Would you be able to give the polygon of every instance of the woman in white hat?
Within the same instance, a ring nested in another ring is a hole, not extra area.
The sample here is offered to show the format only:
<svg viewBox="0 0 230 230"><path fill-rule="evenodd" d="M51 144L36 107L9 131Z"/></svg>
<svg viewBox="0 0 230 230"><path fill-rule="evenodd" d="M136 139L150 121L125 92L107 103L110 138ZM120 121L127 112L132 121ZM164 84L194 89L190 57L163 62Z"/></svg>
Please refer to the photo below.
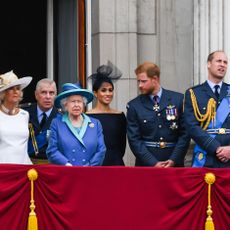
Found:
<svg viewBox="0 0 230 230"><path fill-rule="evenodd" d="M93 100L93 93L88 90L82 88L77 84L67 83L62 86L62 91L55 99L55 107L63 109L64 113L62 116L57 116L52 122L50 128L50 135L49 144L46 152L49 162L54 164L65 165L88 166L96 166L102 164L106 150L101 124L98 119L90 118L84 114L85 106Z"/></svg>
<svg viewBox="0 0 230 230"><path fill-rule="evenodd" d="M32 81L32 77L24 77L20 79L11 71L4 74L0 75L0 150L0 163L26 164L32 164L28 155L27 150L27 145L29 136L28 123L29 119L29 115L26 111L19 108L18 105L22 98L23 94L22 90Z"/></svg>

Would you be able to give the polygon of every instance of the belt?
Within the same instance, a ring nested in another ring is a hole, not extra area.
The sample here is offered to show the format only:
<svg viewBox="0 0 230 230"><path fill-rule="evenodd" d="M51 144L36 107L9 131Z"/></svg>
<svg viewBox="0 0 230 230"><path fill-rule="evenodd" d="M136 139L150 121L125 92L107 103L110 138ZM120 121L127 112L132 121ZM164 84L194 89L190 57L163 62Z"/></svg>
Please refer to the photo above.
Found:
<svg viewBox="0 0 230 230"><path fill-rule="evenodd" d="M154 142L146 141L144 142L146 146L150 147L159 148L168 148L175 147L176 143L170 142L162 142L164 141L158 142Z"/></svg>
<svg viewBox="0 0 230 230"><path fill-rule="evenodd" d="M216 129L209 129L205 130L208 132L206 133L213 134L230 134L230 129L222 128L218 128Z"/></svg>

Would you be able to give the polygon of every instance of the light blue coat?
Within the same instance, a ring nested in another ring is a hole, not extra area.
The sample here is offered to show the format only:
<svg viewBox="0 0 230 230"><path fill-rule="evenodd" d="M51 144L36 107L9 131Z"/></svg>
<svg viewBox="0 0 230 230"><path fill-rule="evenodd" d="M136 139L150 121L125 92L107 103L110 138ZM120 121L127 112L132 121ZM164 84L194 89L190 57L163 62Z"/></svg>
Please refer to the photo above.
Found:
<svg viewBox="0 0 230 230"><path fill-rule="evenodd" d="M90 118L83 113L84 121L79 134L75 128L74 128L68 118L68 114L66 112L63 116L59 116L54 119L53 120L50 127L50 137L48 147L46 152L49 162L54 164L65 165L68 163L78 166L92 166L101 165L105 156L106 148L104 142L104 138L101 124L98 119Z"/></svg>

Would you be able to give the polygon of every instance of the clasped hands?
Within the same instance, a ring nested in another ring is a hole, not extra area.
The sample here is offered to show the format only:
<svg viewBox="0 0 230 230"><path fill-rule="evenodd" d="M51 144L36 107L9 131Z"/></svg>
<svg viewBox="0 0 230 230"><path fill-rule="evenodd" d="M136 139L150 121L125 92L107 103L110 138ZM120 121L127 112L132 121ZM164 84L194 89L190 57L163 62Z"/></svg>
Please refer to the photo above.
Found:
<svg viewBox="0 0 230 230"><path fill-rule="evenodd" d="M217 157L220 161L225 163L229 161L230 157L230 146L222 146L218 147L216 151L216 155Z"/></svg>
<svg viewBox="0 0 230 230"><path fill-rule="evenodd" d="M173 167L175 165L174 161L173 161L169 159L170 160L162 161L158 161L154 166L154 167L161 168L166 168Z"/></svg>

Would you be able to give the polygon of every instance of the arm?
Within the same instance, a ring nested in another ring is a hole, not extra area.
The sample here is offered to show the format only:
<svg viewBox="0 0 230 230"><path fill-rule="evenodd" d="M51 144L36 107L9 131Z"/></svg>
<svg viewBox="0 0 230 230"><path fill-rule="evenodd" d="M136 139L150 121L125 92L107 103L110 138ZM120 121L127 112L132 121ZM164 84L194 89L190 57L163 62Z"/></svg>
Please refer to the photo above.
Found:
<svg viewBox="0 0 230 230"><path fill-rule="evenodd" d="M139 122L138 121L137 113L133 105L129 104L127 107L127 134L130 147L134 155L138 158L147 166L151 166L155 165L158 161L149 151L146 147L142 139L141 131Z"/></svg>
<svg viewBox="0 0 230 230"><path fill-rule="evenodd" d="M180 165L183 164L185 156L187 152L190 142L190 137L185 127L185 119L183 111L183 97L181 97L180 100L178 109L179 119L178 126L179 124L178 131L178 139L175 147L167 164L169 167L176 165Z"/></svg>
<svg viewBox="0 0 230 230"><path fill-rule="evenodd" d="M46 153L48 158L49 162L56 164L62 165L66 165L68 162L68 160L63 154L60 150L58 145L58 141L59 133L57 127L57 121L58 120L54 119L51 124L50 129L50 137L49 142ZM60 139L59 140L60 142Z"/></svg>
<svg viewBox="0 0 230 230"><path fill-rule="evenodd" d="M185 95L185 99L184 112L186 129L193 140L204 150L208 152L208 154L215 155L217 149L220 145L220 144L216 139L211 137L207 132L200 127L200 123L197 120L194 114L194 110L192 105L191 98L189 90L187 90ZM199 100L205 100L204 95L197 95L196 94L197 98L199 104ZM201 113L205 113L202 110Z"/></svg>
<svg viewBox="0 0 230 230"><path fill-rule="evenodd" d="M120 136L121 140L121 148L122 146L121 151L122 157L124 156L126 148L126 137L127 123L126 118L124 113L122 113L123 115L122 123L121 138Z"/></svg>
<svg viewBox="0 0 230 230"><path fill-rule="evenodd" d="M95 126L97 127L97 146L96 151L92 158L90 159L89 164L91 166L95 166L102 165L105 155L106 149L106 145L105 147L103 132L101 124L98 120ZM94 139L93 141L95 141Z"/></svg>

